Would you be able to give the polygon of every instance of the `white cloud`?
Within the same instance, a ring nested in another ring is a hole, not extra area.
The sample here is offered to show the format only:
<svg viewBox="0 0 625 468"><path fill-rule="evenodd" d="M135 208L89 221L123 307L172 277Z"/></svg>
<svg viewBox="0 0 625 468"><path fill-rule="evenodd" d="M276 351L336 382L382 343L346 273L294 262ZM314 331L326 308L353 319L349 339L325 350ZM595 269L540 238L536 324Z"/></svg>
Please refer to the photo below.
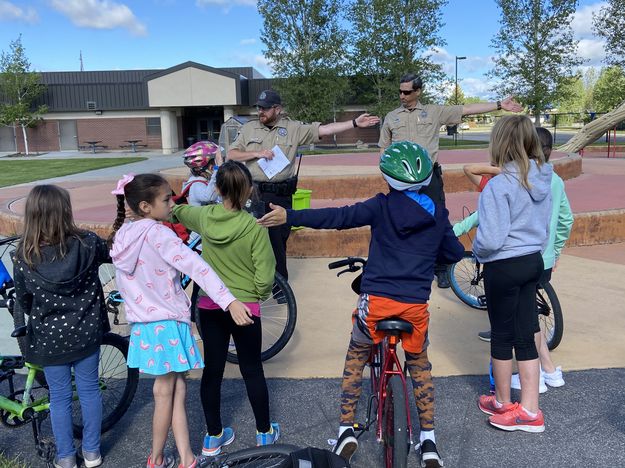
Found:
<svg viewBox="0 0 625 468"><path fill-rule="evenodd" d="M81 27L99 29L106 29L125 28L135 35L142 36L147 34L147 29L145 25L139 22L129 7L124 4L106 0L51 0L51 4L53 8L65 15L77 26Z"/></svg>
<svg viewBox="0 0 625 468"><path fill-rule="evenodd" d="M605 40L595 38L579 39L578 50L578 55L587 60L586 65L601 66L601 63L605 57Z"/></svg>
<svg viewBox="0 0 625 468"><path fill-rule="evenodd" d="M221 6L232 6L236 5L251 6L257 6L257 0L196 0L196 5L200 7L216 5Z"/></svg>
<svg viewBox="0 0 625 468"><path fill-rule="evenodd" d="M493 66L492 56L466 56L466 58L458 61L458 66L459 76L463 73L468 73L483 72ZM443 72L450 76L455 76L455 64L456 66L455 56L450 54L445 48L434 48L433 50L426 53L434 62L443 66Z"/></svg>
<svg viewBox="0 0 625 468"><path fill-rule="evenodd" d="M606 2L600 2L593 4L584 6L575 11L571 24L574 34L577 38L589 36L593 35L592 27L593 19L593 14L597 14L601 8L605 6Z"/></svg>
<svg viewBox="0 0 625 468"><path fill-rule="evenodd" d="M246 39L242 39L240 42L240 45L252 45L256 43L256 39L254 38L250 38Z"/></svg>
<svg viewBox="0 0 625 468"><path fill-rule="evenodd" d="M35 9L31 7L24 9L6 0L0 0L0 21L6 20L7 21L15 20L22 21L29 23L33 23L39 20L38 15Z"/></svg>

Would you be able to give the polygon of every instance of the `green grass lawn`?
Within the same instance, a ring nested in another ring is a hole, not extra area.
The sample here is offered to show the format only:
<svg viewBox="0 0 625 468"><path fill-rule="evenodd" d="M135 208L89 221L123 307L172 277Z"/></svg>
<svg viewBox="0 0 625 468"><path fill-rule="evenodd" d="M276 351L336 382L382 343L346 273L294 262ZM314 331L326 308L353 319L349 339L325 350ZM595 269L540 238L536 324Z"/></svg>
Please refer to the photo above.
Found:
<svg viewBox="0 0 625 468"><path fill-rule="evenodd" d="M12 159L0 161L0 187L8 186L79 173L104 168L127 164L142 161L148 158L143 157L126 157L124 158L106 158L90 159L86 158L74 159L57 159L35 160L27 160L21 161Z"/></svg>
<svg viewBox="0 0 625 468"><path fill-rule="evenodd" d="M0 454L0 468L27 468L29 467L18 458L14 458L12 459L6 458L1 452Z"/></svg>

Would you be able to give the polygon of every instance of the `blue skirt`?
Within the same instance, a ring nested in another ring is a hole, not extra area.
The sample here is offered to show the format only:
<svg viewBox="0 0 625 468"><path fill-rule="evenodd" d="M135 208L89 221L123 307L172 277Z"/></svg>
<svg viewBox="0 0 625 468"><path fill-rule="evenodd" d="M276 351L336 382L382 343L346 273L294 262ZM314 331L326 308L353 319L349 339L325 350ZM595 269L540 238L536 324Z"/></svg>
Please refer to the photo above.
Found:
<svg viewBox="0 0 625 468"><path fill-rule="evenodd" d="M199 369L205 366L188 324L171 320L163 320L149 323L134 323L131 330L127 363L129 368L138 368L140 373L155 375L162 375L172 372L185 372L192 369Z"/></svg>

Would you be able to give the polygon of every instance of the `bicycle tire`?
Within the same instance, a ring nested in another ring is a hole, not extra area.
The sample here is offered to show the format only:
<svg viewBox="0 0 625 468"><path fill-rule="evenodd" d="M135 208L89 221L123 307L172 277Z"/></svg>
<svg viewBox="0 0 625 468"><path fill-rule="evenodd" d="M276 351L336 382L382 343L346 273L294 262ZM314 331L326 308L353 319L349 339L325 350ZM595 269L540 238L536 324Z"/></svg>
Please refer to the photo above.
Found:
<svg viewBox="0 0 625 468"><path fill-rule="evenodd" d="M261 321L262 335L261 360L265 361L277 355L287 344L291 338L295 329L297 318L297 306L294 294L290 286L287 281L283 276L276 272L274 285L272 289L272 293L269 298L261 303ZM238 359L235 350L229 350L227 357L228 362L238 364Z"/></svg>
<svg viewBox="0 0 625 468"><path fill-rule="evenodd" d="M560 344L563 334L564 327L563 322L563 316L561 306L559 300L553 287L549 282L540 285L537 289L537 308L540 327L544 335L549 350L554 350ZM541 295L540 289L544 291L545 295Z"/></svg>
<svg viewBox="0 0 625 468"><path fill-rule="evenodd" d="M450 267L449 274L451 288L455 295L465 304L473 308L481 310L485 310L486 306L485 302L479 300L480 296L484 296L484 284L482 274L474 255L469 251L465 251L463 258L458 262L454 264Z"/></svg>
<svg viewBox="0 0 625 468"><path fill-rule="evenodd" d="M102 404L103 414L101 431L103 433L111 429L120 419L124 415L132 401L136 392L139 379L138 369L127 368L128 339L113 333L105 333L100 349L99 366L99 377L102 396ZM81 438L83 427L79 403L77 399L73 402L73 431L75 437Z"/></svg>
<svg viewBox="0 0 625 468"><path fill-rule="evenodd" d="M410 447L406 401L405 388L399 375L394 375L388 380L386 391L386 397L383 410L383 419L382 423L384 428L383 441L385 449L385 462L387 468L403 468L407 467L407 460Z"/></svg>
<svg viewBox="0 0 625 468"><path fill-rule="evenodd" d="M285 462L290 461L292 452L299 450L298 446L283 444L275 444L275 445L261 446L242 450L218 456L207 464L205 468L249 467L260 468L280 467L289 466Z"/></svg>

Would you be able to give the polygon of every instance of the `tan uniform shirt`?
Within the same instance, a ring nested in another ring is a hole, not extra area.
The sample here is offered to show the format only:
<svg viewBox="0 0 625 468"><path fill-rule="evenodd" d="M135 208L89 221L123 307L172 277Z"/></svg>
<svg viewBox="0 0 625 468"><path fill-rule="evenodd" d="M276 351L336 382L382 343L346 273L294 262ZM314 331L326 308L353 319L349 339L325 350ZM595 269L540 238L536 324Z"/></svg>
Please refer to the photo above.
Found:
<svg viewBox="0 0 625 468"><path fill-rule="evenodd" d="M230 148L245 151L255 151L270 150L277 144L291 163L282 171L271 179L268 179L257 163L258 159L249 160L245 162L252 175L253 180L259 182L281 182L295 175L296 171L295 159L297 155L298 146L308 144L319 141L319 129L320 123L305 124L298 121L294 121L287 117L281 117L279 121L272 127L265 126L257 119L249 121L243 125L236 139Z"/></svg>
<svg viewBox="0 0 625 468"><path fill-rule="evenodd" d="M385 118L381 131L379 142L380 148L385 149L393 143L401 141L408 141L416 143L426 148L432 161L436 163L439 144L439 130L441 125L453 125L461 122L463 105L454 106L424 105L419 102L413 110L408 110L402 106L388 113Z"/></svg>

